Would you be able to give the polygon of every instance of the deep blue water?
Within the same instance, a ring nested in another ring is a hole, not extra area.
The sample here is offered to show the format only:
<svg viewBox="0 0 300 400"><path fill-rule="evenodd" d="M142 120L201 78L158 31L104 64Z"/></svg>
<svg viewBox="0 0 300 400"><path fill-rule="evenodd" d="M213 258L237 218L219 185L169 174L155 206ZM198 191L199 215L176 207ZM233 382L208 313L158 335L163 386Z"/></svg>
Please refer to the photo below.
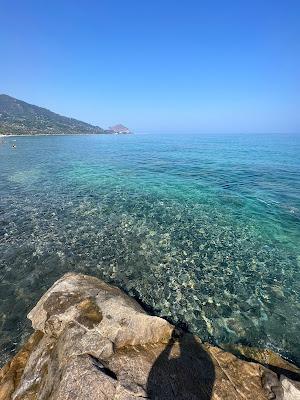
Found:
<svg viewBox="0 0 300 400"><path fill-rule="evenodd" d="M50 136L6 138L0 145L0 343L4 360L30 332L26 319L26 313L53 282L67 271L76 271L94 275L120 286L161 315L176 323L183 322L203 339L216 343L239 343L272 348L300 364L300 239L300 136L278 135L186 135Z"/></svg>

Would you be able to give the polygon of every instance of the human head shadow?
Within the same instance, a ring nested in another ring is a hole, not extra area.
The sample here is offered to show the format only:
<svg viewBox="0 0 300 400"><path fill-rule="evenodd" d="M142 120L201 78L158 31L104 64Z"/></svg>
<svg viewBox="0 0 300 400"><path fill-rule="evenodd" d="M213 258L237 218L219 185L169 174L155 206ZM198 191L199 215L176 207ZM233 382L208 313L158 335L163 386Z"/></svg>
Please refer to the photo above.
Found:
<svg viewBox="0 0 300 400"><path fill-rule="evenodd" d="M150 400L210 400L212 396L212 392L215 379L215 371L214 366L209 355L205 349L195 338L192 334L173 331L173 334L165 348L158 357L152 367L148 377L147 386L147 395Z"/></svg>

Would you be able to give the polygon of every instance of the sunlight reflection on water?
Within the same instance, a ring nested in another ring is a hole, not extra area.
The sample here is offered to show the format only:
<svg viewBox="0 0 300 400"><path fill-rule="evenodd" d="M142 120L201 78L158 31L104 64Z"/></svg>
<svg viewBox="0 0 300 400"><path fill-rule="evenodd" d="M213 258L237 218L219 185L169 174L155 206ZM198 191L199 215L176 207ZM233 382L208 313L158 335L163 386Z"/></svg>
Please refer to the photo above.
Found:
<svg viewBox="0 0 300 400"><path fill-rule="evenodd" d="M85 136L17 138L17 147L13 154L8 143L0 148L0 251L1 339L2 353L6 358L27 334L26 313L49 286L66 271L76 271L94 275L120 286L150 307L158 315L164 316L176 323L184 322L203 339L217 343L234 342L273 348L299 362L300 280L299 232L300 186L300 139L281 137L244 138L239 136L194 136L178 137L147 135L143 136L109 137Z"/></svg>

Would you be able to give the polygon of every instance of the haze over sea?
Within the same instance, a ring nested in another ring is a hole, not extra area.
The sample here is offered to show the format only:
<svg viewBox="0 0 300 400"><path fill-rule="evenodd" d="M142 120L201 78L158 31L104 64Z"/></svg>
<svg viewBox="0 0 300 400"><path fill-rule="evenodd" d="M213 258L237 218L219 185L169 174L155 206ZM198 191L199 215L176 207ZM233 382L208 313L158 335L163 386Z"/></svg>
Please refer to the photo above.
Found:
<svg viewBox="0 0 300 400"><path fill-rule="evenodd" d="M25 316L46 289L65 272L75 271L97 276L119 286L148 306L158 315L166 317L174 323L184 323L204 340L216 343L241 343L259 347L269 347L300 364L300 250L300 135L263 134L251 135L176 134L172 135L126 135L7 137L0 145L0 326L1 355L4 361L30 331Z"/></svg>

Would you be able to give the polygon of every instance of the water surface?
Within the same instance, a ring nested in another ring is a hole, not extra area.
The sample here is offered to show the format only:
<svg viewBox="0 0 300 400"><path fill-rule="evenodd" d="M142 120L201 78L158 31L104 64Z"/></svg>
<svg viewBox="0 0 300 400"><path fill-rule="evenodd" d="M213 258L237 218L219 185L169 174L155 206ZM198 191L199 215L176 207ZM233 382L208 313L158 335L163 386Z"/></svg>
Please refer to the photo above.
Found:
<svg viewBox="0 0 300 400"><path fill-rule="evenodd" d="M156 313L175 323L183 322L203 339L215 343L238 343L272 348L300 364L299 331L300 327L300 136L280 135L188 135L48 136L7 138L0 146L0 343L3 361L12 353L30 332L25 316L45 290L66 271L75 271L97 276L121 287L147 305ZM12 149L13 139L17 147Z"/></svg>

